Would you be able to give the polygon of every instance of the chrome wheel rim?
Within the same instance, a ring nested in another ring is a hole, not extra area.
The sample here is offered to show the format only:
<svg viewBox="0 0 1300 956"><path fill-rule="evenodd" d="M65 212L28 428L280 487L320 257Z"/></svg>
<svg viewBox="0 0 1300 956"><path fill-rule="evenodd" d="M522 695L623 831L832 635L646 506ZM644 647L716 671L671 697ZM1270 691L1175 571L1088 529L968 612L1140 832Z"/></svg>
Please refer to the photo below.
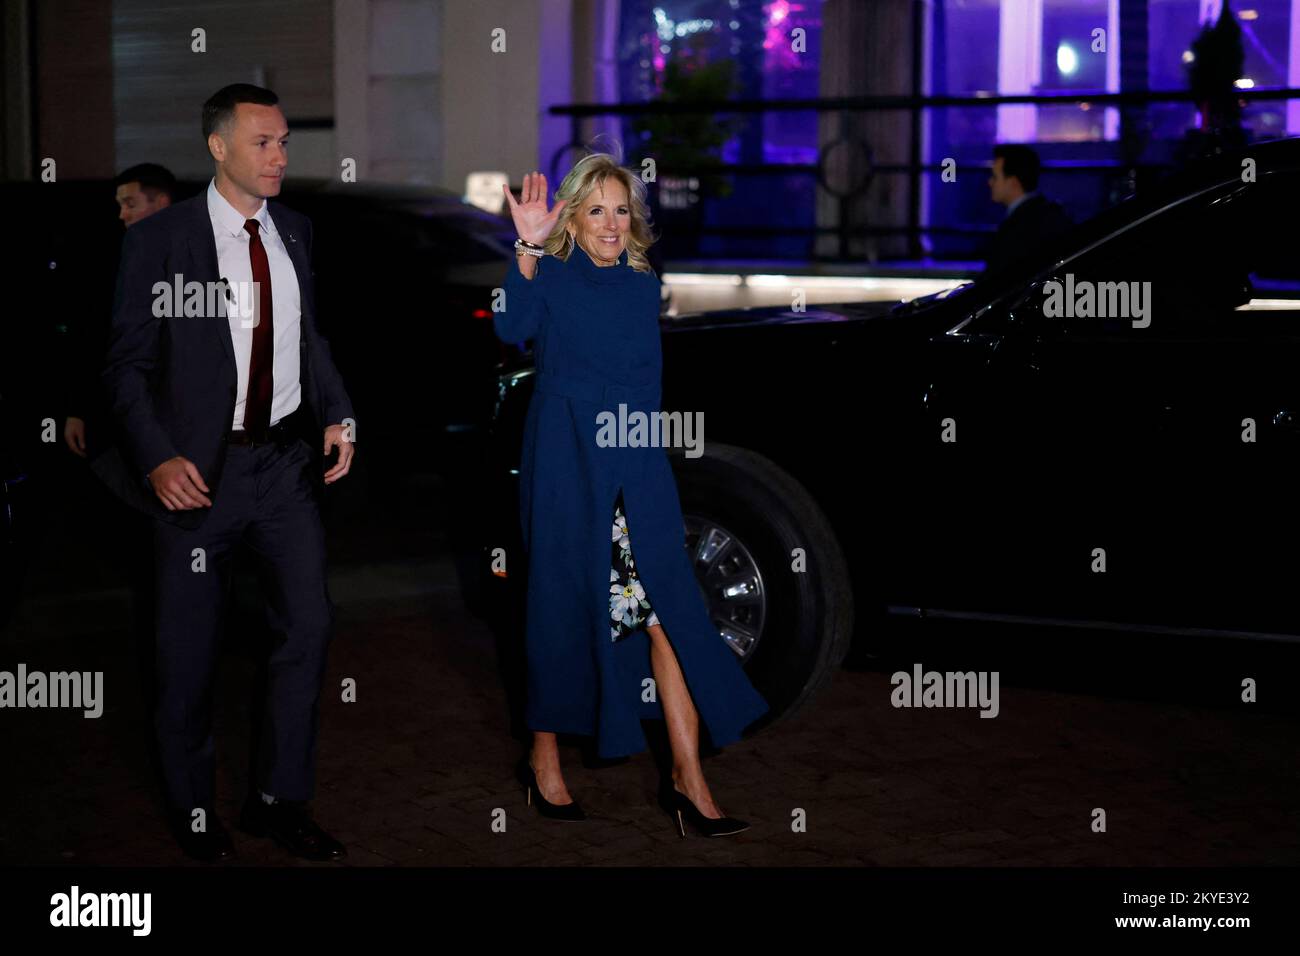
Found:
<svg viewBox="0 0 1300 956"><path fill-rule="evenodd" d="M760 569L752 554L739 537L716 521L694 514L684 514L686 533L686 548L707 606L709 616L724 642L743 662L752 657L761 639L766 617L766 589Z"/></svg>

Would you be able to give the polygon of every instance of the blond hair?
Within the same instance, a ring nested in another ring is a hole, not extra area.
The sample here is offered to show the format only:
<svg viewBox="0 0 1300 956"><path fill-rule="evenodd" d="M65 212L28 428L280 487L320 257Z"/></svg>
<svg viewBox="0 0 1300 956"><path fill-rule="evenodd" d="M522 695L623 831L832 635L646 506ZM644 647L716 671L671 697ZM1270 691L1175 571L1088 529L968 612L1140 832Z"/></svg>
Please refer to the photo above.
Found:
<svg viewBox="0 0 1300 956"><path fill-rule="evenodd" d="M645 185L633 172L621 166L614 155L593 150L577 161L565 177L555 195L555 200L567 200L552 231L543 244L544 252L566 261L577 244L566 228L592 192L612 177L622 183L627 190L631 222L625 243L629 266L638 271L653 271L644 253L658 239L652 234Z"/></svg>

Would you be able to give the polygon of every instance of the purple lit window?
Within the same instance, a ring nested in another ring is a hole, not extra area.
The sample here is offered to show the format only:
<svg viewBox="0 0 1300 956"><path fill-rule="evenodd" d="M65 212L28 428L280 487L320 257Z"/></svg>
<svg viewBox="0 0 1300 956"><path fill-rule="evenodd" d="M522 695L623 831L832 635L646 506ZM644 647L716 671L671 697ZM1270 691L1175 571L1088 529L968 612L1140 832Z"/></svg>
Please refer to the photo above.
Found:
<svg viewBox="0 0 1300 956"><path fill-rule="evenodd" d="M816 98L819 84L821 0L774 0L760 4L751 0L623 0L620 83L625 101L650 100L661 93L667 64L672 56L699 65L733 62L737 98ZM764 116L748 115L756 128L728 141L720 158L728 162L813 163L817 154L817 121L814 113L775 113Z"/></svg>
<svg viewBox="0 0 1300 956"><path fill-rule="evenodd" d="M1236 0L1230 5L1241 31L1245 62L1240 85L1246 88L1281 88L1300 85L1300 3L1295 0ZM1217 19L1222 8L1219 0L1151 0L1149 7L1149 81L1152 89L1186 89L1186 64L1191 55L1190 46L1203 21ZM1257 138L1273 138L1300 133L1300 102L1256 101L1248 106L1243 121ZM1191 104L1159 104L1150 110L1154 136L1174 139L1198 124L1197 109Z"/></svg>
<svg viewBox="0 0 1300 956"><path fill-rule="evenodd" d="M622 0L619 46L619 82L623 101L652 101L662 93L670 61L677 60L687 72L731 63L733 86L729 99L753 100L818 97L822 0ZM763 174L741 173L729 175L730 195L704 197L705 224L728 227L810 227L815 213L815 179L807 174L775 172ZM723 114L717 122L735 122L738 131L716 150L716 159L732 165L793 164L813 167L818 156L818 113L803 111ZM707 237L700 241L700 253L805 255L807 238L752 240L742 236L723 240ZM636 156L645 146L630 121L622 124L629 156ZM664 189L659 196L664 203L674 195Z"/></svg>

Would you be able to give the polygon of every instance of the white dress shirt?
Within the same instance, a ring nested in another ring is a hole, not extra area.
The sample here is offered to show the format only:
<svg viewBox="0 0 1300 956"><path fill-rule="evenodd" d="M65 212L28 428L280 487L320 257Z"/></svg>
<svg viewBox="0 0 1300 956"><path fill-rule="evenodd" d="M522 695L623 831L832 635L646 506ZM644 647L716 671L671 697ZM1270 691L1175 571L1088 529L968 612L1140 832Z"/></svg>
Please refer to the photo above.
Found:
<svg viewBox="0 0 1300 956"><path fill-rule="evenodd" d="M264 200L253 217L259 222L259 234L268 258L272 289L273 357L272 373L273 387L270 424L274 425L297 408L301 400L300 369L300 334L301 310L298 277ZM250 253L251 236L244 226L247 218L230 204L216 189L214 177L207 191L207 204L215 239L220 275L236 289L250 289L253 280ZM232 428L242 428L247 395L253 333L252 324L232 307L228 315L237 372L237 387Z"/></svg>

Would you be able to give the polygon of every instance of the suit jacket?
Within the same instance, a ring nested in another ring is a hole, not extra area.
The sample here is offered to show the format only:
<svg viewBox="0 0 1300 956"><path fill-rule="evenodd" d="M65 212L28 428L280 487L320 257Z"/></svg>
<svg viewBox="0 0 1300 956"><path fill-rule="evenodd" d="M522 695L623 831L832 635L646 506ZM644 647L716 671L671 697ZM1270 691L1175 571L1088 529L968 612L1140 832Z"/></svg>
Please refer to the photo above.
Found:
<svg viewBox="0 0 1300 956"><path fill-rule="evenodd" d="M1040 194L1036 194L1026 198L1017 208L1000 223L986 257L985 274L999 272L1021 260L1037 253L1069 231L1073 223L1060 204Z"/></svg>
<svg viewBox="0 0 1300 956"><path fill-rule="evenodd" d="M65 376L66 402L65 415L78 417L85 422L87 453L91 460L114 443L115 426L101 376L109 333L116 265L120 255L121 234L114 254L104 258L98 244L94 245L90 255L79 257L70 250L59 261L59 272L63 274L57 295L66 324L66 351L63 356L62 371Z"/></svg>
<svg viewBox="0 0 1300 956"><path fill-rule="evenodd" d="M157 498L146 475L167 460L180 454L194 462L216 501L237 394L237 375L232 338L227 315L155 317L153 285L160 281L172 286L179 272L183 283L220 281L216 247L205 191L142 220L126 231L118 273L109 342L102 375L120 436L119 444L92 461L92 469L127 503L153 516L187 528L200 526L210 508L169 512ZM268 210L291 258L300 287L300 365L302 434L313 451L313 480L318 496L324 492L323 428L355 415L331 355L328 343L317 329L311 254L312 232L310 219L269 200Z"/></svg>

